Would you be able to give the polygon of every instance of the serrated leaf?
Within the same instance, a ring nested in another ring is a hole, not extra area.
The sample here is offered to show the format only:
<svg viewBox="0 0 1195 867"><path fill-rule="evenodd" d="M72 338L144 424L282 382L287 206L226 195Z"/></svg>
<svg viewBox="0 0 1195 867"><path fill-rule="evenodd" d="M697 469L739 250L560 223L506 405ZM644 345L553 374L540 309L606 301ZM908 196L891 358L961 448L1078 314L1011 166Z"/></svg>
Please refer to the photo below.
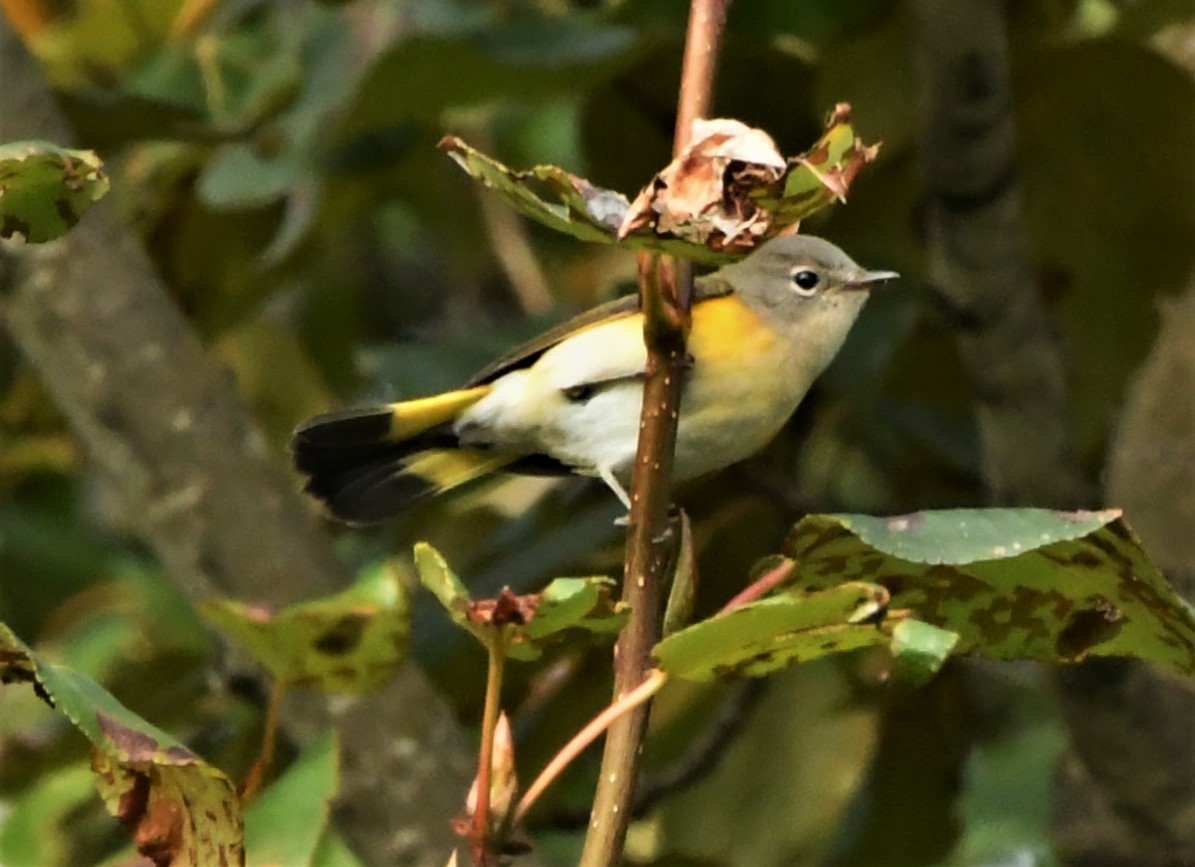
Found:
<svg viewBox="0 0 1195 867"><path fill-rule="evenodd" d="M708 680L715 677L736 675L761 676L799 662L869 646L885 645L891 635L878 621L896 621L887 615L888 591L875 584L849 582L815 592L787 592L749 603L724 614L720 614L667 636L652 651L661 669L669 675L690 680Z"/></svg>
<svg viewBox="0 0 1195 867"><path fill-rule="evenodd" d="M59 237L76 224L86 210L107 193L110 184L98 155L92 151L67 149L42 141L26 141L0 145L0 238L10 238L19 235L29 242L40 243Z"/></svg>
<svg viewBox="0 0 1195 867"><path fill-rule="evenodd" d="M795 585L811 590L832 586L843 580L876 582L892 593L891 608L910 611L914 618L959 634L958 651L1004 659L1025 658L1059 662L1079 661L1087 655L1140 657L1195 675L1195 616L1154 567L1118 511L1062 512L1038 509L991 509L926 512L890 518L850 515L807 516L794 528L783 550L799 564Z"/></svg>
<svg viewBox="0 0 1195 867"><path fill-rule="evenodd" d="M176 867L198 867L210 864L244 864L243 831L239 799L230 780L169 735L132 713L94 681L72 670L42 659L0 622L0 683L29 682L45 701L67 716L93 745L93 768L99 776L97 787L106 806L130 830L141 853Z"/></svg>
<svg viewBox="0 0 1195 867"><path fill-rule="evenodd" d="M316 864L321 842L328 832L330 806L339 789L338 751L335 735L327 734L309 747L300 758L253 803L246 815L245 849L248 863L260 867L299 867Z"/></svg>
<svg viewBox="0 0 1195 867"><path fill-rule="evenodd" d="M384 563L364 572L355 584L338 594L301 603L276 612L231 599L211 599L198 606L201 614L228 635L275 678L285 683L313 686L332 692L356 693L376 689L388 682L405 659L411 629L408 599L400 577L392 564Z"/></svg>
<svg viewBox="0 0 1195 867"><path fill-rule="evenodd" d="M835 201L845 201L846 192L860 169L875 158L879 145L866 146L856 137L849 121L849 106L839 105L831 115L825 133L807 152L790 161L789 170L776 185L753 192L752 197L759 206L773 213L775 230L796 223Z"/></svg>

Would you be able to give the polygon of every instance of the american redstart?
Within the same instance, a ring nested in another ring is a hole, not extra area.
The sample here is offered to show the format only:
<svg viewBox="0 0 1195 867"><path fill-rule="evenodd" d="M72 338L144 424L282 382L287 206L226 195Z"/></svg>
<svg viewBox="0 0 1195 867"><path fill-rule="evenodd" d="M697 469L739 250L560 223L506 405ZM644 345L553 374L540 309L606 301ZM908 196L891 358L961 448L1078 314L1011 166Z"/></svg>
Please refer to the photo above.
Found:
<svg viewBox="0 0 1195 867"><path fill-rule="evenodd" d="M352 523L373 523L399 512L420 497L452 488L497 470L538 475L575 473L602 478L624 500L637 445L646 354L638 297L629 296L598 307L551 330L491 364L459 390L420 399L350 409L312 417L296 429L291 444L295 466L307 476L305 491L323 502L333 517ZM674 463L674 481L683 481L720 469L757 452L772 439L840 348L874 284L899 276L893 272L864 270L834 244L808 235L772 238L746 258L696 280Z"/></svg>

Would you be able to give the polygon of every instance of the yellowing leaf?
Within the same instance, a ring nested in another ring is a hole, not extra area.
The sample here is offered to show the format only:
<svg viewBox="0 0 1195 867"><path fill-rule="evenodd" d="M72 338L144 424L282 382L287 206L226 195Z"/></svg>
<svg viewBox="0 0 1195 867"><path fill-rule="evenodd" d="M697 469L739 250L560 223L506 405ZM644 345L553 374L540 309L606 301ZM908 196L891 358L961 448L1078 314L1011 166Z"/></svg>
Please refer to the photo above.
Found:
<svg viewBox="0 0 1195 867"><path fill-rule="evenodd" d="M30 243L44 242L59 237L74 225L91 205L106 194L110 184L100 159L93 151L65 149L46 142L28 141L0 145L0 238L22 237Z"/></svg>
<svg viewBox="0 0 1195 867"><path fill-rule="evenodd" d="M93 769L99 774L98 789L107 807L128 828L139 851L151 859L177 867L205 867L212 864L244 864L243 831L239 799L230 780L169 735L129 711L94 681L68 668L44 661L0 622L0 683L28 682L48 704L65 714L93 744Z"/></svg>
<svg viewBox="0 0 1195 867"><path fill-rule="evenodd" d="M313 686L333 692L366 692L386 684L405 659L410 631L408 600L399 576L390 564L383 564L363 574L357 583L339 594L294 605L278 612L230 599L212 599L199 606L202 614L243 648L276 679L285 683Z"/></svg>

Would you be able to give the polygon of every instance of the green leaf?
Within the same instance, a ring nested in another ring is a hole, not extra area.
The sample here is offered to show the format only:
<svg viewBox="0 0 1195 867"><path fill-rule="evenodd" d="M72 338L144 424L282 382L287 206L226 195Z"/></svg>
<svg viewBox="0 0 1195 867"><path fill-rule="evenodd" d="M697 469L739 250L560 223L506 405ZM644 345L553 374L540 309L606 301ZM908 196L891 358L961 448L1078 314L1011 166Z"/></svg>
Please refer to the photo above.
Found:
<svg viewBox="0 0 1195 867"><path fill-rule="evenodd" d="M93 151L65 149L46 142L26 141L0 145L0 238L11 238L20 234L27 242L40 243L59 237L76 224L86 210L109 191L109 180L98 157Z"/></svg>
<svg viewBox="0 0 1195 867"><path fill-rule="evenodd" d="M567 630L580 629L596 633L608 633L620 630L626 619L626 612L613 597L617 583L606 575L578 578L556 578L538 596L538 602L532 616L525 625L514 627L508 643L509 653L512 658L526 660L538 658L545 645Z"/></svg>
<svg viewBox="0 0 1195 867"><path fill-rule="evenodd" d="M940 669L959 642L959 636L954 632L942 629L915 619L899 621L893 631L891 649L895 662L894 678L912 685L919 685L929 681Z"/></svg>
<svg viewBox="0 0 1195 867"><path fill-rule="evenodd" d="M1195 615L1163 579L1118 511L1064 513L1039 509L992 509L925 512L888 518L853 515L808 516L797 525L783 547L799 565L794 582L807 591L831 587L844 580L876 582L891 592L890 607L960 636L957 651L1003 659L1022 658L1074 663L1087 655L1140 657L1195 675Z"/></svg>
<svg viewBox="0 0 1195 867"><path fill-rule="evenodd" d="M612 243L623 215L629 206L629 201L621 193L596 187L581 178L555 166L541 165L526 171L515 171L473 148L457 137L448 136L438 145L473 178L497 193L514 209L552 229L589 242ZM557 201L546 201L545 195L552 195Z"/></svg>
<svg viewBox="0 0 1195 867"><path fill-rule="evenodd" d="M774 214L773 232L800 221L836 201L844 201L850 185L862 167L876 157L878 146L866 146L857 138L849 121L849 106L839 105L829 119L826 132L807 152L790 160L789 169L777 184L752 192L751 196L757 205Z"/></svg>
<svg viewBox="0 0 1195 867"><path fill-rule="evenodd" d="M429 544L421 542L416 544L414 551L414 560L422 584L433 593L455 623L474 634L483 644L487 643L486 637L479 627L468 617L473 601L466 587L451 569L437 550Z"/></svg>
<svg viewBox="0 0 1195 867"><path fill-rule="evenodd" d="M526 661L538 658L545 645L557 639L560 633L570 629L581 629L597 633L617 631L625 620L625 613L613 598L614 580L604 576L554 579L541 593L518 596L507 590L493 600L473 600L465 587L440 554L428 543L420 543L415 546L415 562L422 582L437 598L455 623L472 634L487 648L491 647L500 630L504 647L510 658Z"/></svg>
<svg viewBox="0 0 1195 867"><path fill-rule="evenodd" d="M404 660L409 642L410 618L407 595L400 576L393 564L384 563L364 572L354 585L335 595L294 605L275 613L264 608L229 599L213 599L199 605L200 613L236 642L280 682L312 686L333 692L363 692L379 688L390 680Z"/></svg>
<svg viewBox="0 0 1195 867"><path fill-rule="evenodd" d="M97 786L106 807L130 829L141 851L180 865L193 864L243 863L243 831L239 799L230 780L169 735L132 713L94 681L72 670L43 660L0 622L0 683L28 682L47 703L66 715L94 746L92 767L99 775Z"/></svg>
<svg viewBox="0 0 1195 867"><path fill-rule="evenodd" d="M312 867L363 867L362 863L348 847L338 833L332 828L327 828L321 838L320 843L311 862Z"/></svg>
<svg viewBox="0 0 1195 867"><path fill-rule="evenodd" d="M314 865L323 839L328 833L330 804L339 789L338 751L335 735L328 733L310 746L282 777L269 786L247 812L245 820L245 846L247 863L254 865Z"/></svg>
<svg viewBox="0 0 1195 867"><path fill-rule="evenodd" d="M94 774L86 764L81 762L42 775L14 799L5 798L12 808L0 823L0 863L18 865L60 865L68 863L70 822L95 796Z"/></svg>
<svg viewBox="0 0 1195 867"><path fill-rule="evenodd" d="M652 652L660 667L669 675L692 680L708 680L718 676L743 675L762 676L792 664L863 647L888 644L889 636L877 621L886 621L887 590L875 584L848 582L816 592L788 592L749 603L724 614L720 614L667 636Z"/></svg>

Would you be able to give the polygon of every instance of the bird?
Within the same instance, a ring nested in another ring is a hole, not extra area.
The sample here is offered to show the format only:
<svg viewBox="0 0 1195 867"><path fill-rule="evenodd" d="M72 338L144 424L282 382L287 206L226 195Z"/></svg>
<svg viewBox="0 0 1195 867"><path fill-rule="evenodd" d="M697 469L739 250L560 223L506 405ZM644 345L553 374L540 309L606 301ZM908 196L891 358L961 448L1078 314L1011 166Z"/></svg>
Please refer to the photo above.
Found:
<svg viewBox="0 0 1195 867"><path fill-rule="evenodd" d="M490 364L459 389L423 398L360 406L314 416L296 427L290 445L294 466L305 478L304 491L322 503L330 517L349 524L373 524L399 514L417 501L499 471L536 475L576 474L601 478L629 509L628 487L637 446L647 354L638 296L632 295L606 303L550 330ZM839 350L874 286L900 276L894 272L865 270L833 243L808 234L771 238L742 259L695 280L678 423L672 481L681 482L710 474L756 453L774 437Z"/></svg>

